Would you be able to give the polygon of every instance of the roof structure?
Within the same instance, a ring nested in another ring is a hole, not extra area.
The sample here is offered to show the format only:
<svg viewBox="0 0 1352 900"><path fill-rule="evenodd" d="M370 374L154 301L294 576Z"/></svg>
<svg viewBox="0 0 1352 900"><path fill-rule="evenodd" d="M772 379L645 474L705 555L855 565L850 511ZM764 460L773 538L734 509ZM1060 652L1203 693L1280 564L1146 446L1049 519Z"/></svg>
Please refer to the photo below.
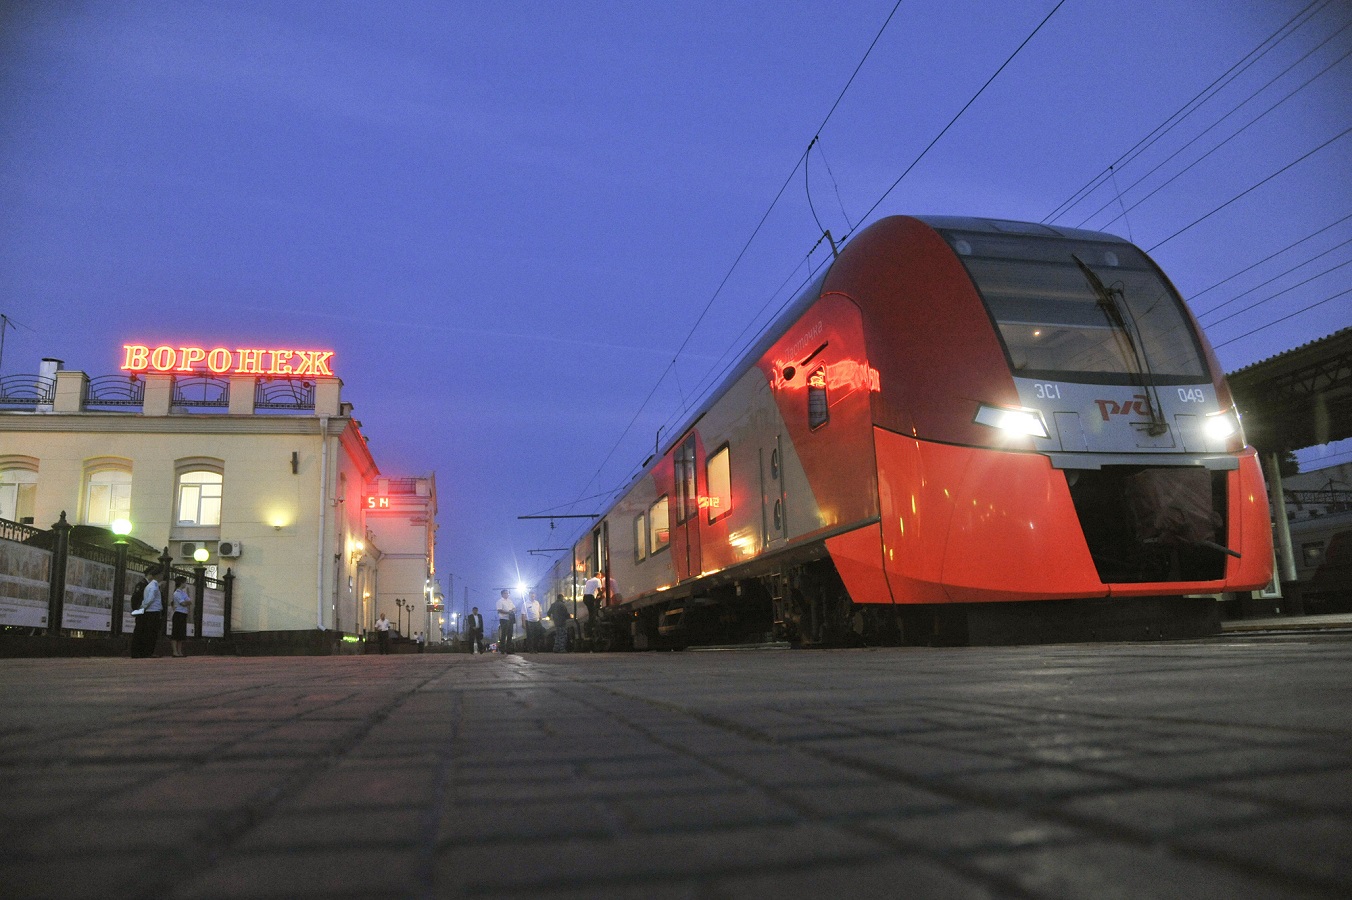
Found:
<svg viewBox="0 0 1352 900"><path fill-rule="evenodd" d="M1291 451L1352 437L1352 328L1345 328L1330 335L1233 372L1227 379L1237 407L1243 419L1246 436L1250 444L1264 451L1280 452Z"/></svg>

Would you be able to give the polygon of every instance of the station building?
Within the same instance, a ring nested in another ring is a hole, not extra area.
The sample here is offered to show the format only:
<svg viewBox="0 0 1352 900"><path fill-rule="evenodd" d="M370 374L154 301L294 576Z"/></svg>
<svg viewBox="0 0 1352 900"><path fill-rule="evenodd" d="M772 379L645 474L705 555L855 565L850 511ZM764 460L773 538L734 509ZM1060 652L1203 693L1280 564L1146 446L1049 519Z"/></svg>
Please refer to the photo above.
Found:
<svg viewBox="0 0 1352 900"><path fill-rule="evenodd" d="M436 486L434 474L392 477L381 472L333 370L329 351L126 347L121 374L93 378L54 359L44 360L39 375L0 377L0 518L48 529L64 514L70 524L107 528L120 518L132 522L131 537L156 548L166 548L177 565L192 566L195 552L205 549L210 575L233 574L232 634L316 632L332 638L363 634L382 611L407 634L427 630L440 599L435 583Z"/></svg>

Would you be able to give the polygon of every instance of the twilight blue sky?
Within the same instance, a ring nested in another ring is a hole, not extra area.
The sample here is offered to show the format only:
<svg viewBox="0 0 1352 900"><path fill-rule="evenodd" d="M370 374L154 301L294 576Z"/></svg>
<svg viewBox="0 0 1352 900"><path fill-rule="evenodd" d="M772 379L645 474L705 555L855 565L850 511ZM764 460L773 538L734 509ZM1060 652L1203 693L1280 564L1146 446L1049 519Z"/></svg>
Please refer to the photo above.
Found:
<svg viewBox="0 0 1352 900"><path fill-rule="evenodd" d="M1197 311L1230 371L1352 324L1352 53L1352 5L1345 0L918 0L586 2L236 2L54 3L0 4L0 310L22 325L6 335L0 374L34 373L45 355L95 375L115 373L124 341L334 348L336 370L386 474L437 473L441 505L438 567L485 602L493 589L548 566L529 549L564 545L577 527L516 520L522 513L590 511L623 482L721 367L824 258L815 217L838 237L887 213L942 213L1053 221L1118 232L1150 251ZM930 144L1050 12L1051 17L930 149ZM1306 466L1349 459L1347 444L1305 454ZM824 121L806 172L794 166ZM842 98L841 92L890 14L887 26ZM771 211L738 265L732 266L767 209Z"/></svg>

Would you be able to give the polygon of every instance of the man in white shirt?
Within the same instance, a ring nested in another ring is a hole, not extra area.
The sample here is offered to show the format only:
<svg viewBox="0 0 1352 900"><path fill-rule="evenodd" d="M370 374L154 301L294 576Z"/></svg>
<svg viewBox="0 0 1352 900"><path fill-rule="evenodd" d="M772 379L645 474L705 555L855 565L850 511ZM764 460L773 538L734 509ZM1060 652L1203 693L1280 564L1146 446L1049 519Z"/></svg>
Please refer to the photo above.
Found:
<svg viewBox="0 0 1352 900"><path fill-rule="evenodd" d="M499 620L499 647L498 652L504 654L510 653L511 643L514 630L514 625L517 613L515 605L511 598L508 590L502 589L496 608Z"/></svg>
<svg viewBox="0 0 1352 900"><path fill-rule="evenodd" d="M601 573L597 572L585 582L583 601L588 612L587 629L591 636L595 637L596 631L598 608L598 596L601 591Z"/></svg>
<svg viewBox="0 0 1352 900"><path fill-rule="evenodd" d="M525 641L525 652L532 652L539 650L543 639L542 610L535 592L531 592L523 605L522 614L522 621L526 636Z"/></svg>
<svg viewBox="0 0 1352 900"><path fill-rule="evenodd" d="M386 654L389 652L389 634L392 623L388 619L383 611L381 612L374 625L377 634L379 653Z"/></svg>

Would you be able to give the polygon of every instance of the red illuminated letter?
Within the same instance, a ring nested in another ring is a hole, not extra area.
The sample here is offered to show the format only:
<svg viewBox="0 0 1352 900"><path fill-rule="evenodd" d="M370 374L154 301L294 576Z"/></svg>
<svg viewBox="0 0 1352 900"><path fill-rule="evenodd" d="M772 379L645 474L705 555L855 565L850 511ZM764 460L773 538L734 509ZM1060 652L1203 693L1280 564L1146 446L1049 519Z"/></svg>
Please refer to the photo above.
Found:
<svg viewBox="0 0 1352 900"><path fill-rule="evenodd" d="M134 372L144 371L148 366L149 347L142 345L124 345L125 354L122 369Z"/></svg>
<svg viewBox="0 0 1352 900"><path fill-rule="evenodd" d="M240 374L263 374L262 363L262 355L264 351L256 349L237 349L238 363L236 372Z"/></svg>
<svg viewBox="0 0 1352 900"><path fill-rule="evenodd" d="M223 348L215 348L208 353L206 360L208 369L215 374L222 374L230 370L232 358L230 351Z"/></svg>
<svg viewBox="0 0 1352 900"><path fill-rule="evenodd" d="M177 355L175 349L165 345L161 345L153 350L150 355L150 367L159 372L167 372L173 369Z"/></svg>
<svg viewBox="0 0 1352 900"><path fill-rule="evenodd" d="M206 357L206 352L200 347L184 347L179 349L181 350L180 363L178 367L178 371L189 372L193 370L197 364L203 362Z"/></svg>

